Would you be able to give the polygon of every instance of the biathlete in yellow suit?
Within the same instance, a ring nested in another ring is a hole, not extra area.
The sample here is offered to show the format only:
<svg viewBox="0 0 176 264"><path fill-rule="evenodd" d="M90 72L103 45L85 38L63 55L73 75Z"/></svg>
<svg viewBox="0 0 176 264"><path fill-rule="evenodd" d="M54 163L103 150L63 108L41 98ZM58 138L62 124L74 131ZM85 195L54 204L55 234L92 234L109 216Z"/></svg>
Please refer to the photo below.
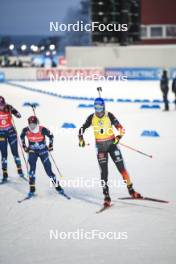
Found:
<svg viewBox="0 0 176 264"><path fill-rule="evenodd" d="M101 172L101 180L103 189L104 199L104 206L111 206L111 199L109 194L108 179L108 155L109 153L112 159L127 185L128 190L130 195L134 198L139 198L141 197L140 193L136 192L133 187L133 185L124 164L123 158L120 150L118 147L118 143L124 134L124 130L122 126L113 114L105 111L105 101L101 98L96 98L94 104L95 109L95 113L89 116L86 121L83 125L79 130L79 146L84 148L85 144L83 136L86 129L92 125L96 142L97 152L97 157ZM112 125L119 131L119 135L115 136Z"/></svg>

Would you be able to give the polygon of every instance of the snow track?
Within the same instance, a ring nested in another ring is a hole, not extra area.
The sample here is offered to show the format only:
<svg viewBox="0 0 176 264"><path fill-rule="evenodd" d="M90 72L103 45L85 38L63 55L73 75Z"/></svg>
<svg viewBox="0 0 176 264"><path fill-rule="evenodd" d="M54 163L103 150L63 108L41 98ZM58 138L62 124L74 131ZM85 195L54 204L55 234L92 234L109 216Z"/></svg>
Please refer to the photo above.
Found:
<svg viewBox="0 0 176 264"><path fill-rule="evenodd" d="M129 264L174 264L176 257L175 247L176 241L176 230L175 226L176 210L176 203L175 188L176 184L175 171L176 127L174 105L171 104L171 112L163 112L159 110L140 110L140 104L110 102L106 104L108 110L113 112L126 129L126 135L123 142L153 155L153 160L121 147L127 168L134 183L135 188L140 191L143 195L161 199L169 200L170 204L158 204L146 201L118 201L117 197L122 197L127 195L126 189L111 188L111 194L114 206L101 214L96 214L102 203L102 198L101 188L65 188L66 192L73 198L69 201L59 195L49 185L49 181L39 161L38 162L36 186L38 197L20 204L16 201L24 197L28 189L28 184L17 176L13 159L9 151L9 173L11 180L9 184L0 186L0 206L1 210L0 225L0 263L5 264L70 264L75 263L88 264L114 264L118 263ZM94 141L91 129L86 132L85 139L91 145L83 149L79 149L77 135L80 126L93 109L78 109L79 100L68 100L27 90L6 84L0 84L0 94L4 96L8 102L18 109L22 114L22 120L15 119L16 125L20 134L22 128L27 125L27 117L33 113L29 108L23 107L23 103L27 101L40 103L37 112L41 124L53 130L55 137L53 154L66 180L83 178L84 179L99 178L99 172L94 145ZM130 82L118 85L114 83L104 85L104 96L111 98L122 98L161 99L158 83L154 82ZM97 97L95 83L81 83L76 82L53 84L46 82L14 82L17 84L63 95L84 96ZM127 232L128 239L121 240L93 239L95 240L50 239L50 230L56 230L60 232L69 232L79 230L90 231L96 229L105 232ZM159 131L160 137L156 138L141 137L141 132L146 129ZM113 163L109 159L109 179L121 179ZM64 122L75 123L77 129L65 130L60 128ZM170 99L174 100L171 94Z"/></svg>

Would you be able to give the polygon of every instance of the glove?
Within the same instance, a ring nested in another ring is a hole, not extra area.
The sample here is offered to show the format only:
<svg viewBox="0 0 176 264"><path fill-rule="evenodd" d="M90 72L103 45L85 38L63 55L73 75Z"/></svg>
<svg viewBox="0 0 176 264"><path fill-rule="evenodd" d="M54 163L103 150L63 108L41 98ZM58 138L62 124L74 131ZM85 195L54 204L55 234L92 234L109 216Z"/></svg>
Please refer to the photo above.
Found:
<svg viewBox="0 0 176 264"><path fill-rule="evenodd" d="M21 114L18 112L16 115L17 118L21 118Z"/></svg>
<svg viewBox="0 0 176 264"><path fill-rule="evenodd" d="M83 137L81 135L79 138L79 147L85 147L85 142Z"/></svg>
<svg viewBox="0 0 176 264"><path fill-rule="evenodd" d="M53 151L53 144L51 142L48 147L48 151Z"/></svg>
<svg viewBox="0 0 176 264"><path fill-rule="evenodd" d="M23 145L23 148L26 153L30 152L29 151L29 148L25 145Z"/></svg>
<svg viewBox="0 0 176 264"><path fill-rule="evenodd" d="M113 144L117 145L122 137L122 136L119 135L115 137Z"/></svg>

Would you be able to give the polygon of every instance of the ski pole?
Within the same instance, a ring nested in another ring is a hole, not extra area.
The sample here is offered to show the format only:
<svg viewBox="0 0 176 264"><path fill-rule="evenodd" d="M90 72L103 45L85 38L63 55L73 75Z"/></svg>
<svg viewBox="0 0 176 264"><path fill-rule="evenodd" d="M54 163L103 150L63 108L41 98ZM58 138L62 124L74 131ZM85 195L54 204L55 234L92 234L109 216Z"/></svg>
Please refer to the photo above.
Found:
<svg viewBox="0 0 176 264"><path fill-rule="evenodd" d="M97 92L98 90L99 97L101 97L102 87L97 87Z"/></svg>
<svg viewBox="0 0 176 264"><path fill-rule="evenodd" d="M122 146L123 146L129 149L138 153L146 156L150 158L153 158L153 156L145 153L139 150L129 146L125 144L120 142L119 144Z"/></svg>
<svg viewBox="0 0 176 264"><path fill-rule="evenodd" d="M33 103L28 102L24 103L24 106L30 106L32 109L34 116L36 116L36 114L35 110L38 105L38 103Z"/></svg>
<svg viewBox="0 0 176 264"><path fill-rule="evenodd" d="M34 116L36 116L36 112L35 111L36 105L31 103L29 103L29 107L30 105L34 114Z"/></svg>
<svg viewBox="0 0 176 264"><path fill-rule="evenodd" d="M16 132L17 136L17 141L20 147L23 159L26 167L27 173L28 176L28 163L25 157L25 155L20 141L16 127L14 119L11 113L12 122Z"/></svg>
<svg viewBox="0 0 176 264"><path fill-rule="evenodd" d="M122 143L117 143L120 145L125 147L138 153L146 156L150 158L153 158L153 156L145 153L141 151L127 145ZM90 146L90 143L86 143L85 146Z"/></svg>
<svg viewBox="0 0 176 264"><path fill-rule="evenodd" d="M36 116L35 110L34 106L31 106L34 114Z"/></svg>
<svg viewBox="0 0 176 264"><path fill-rule="evenodd" d="M55 160L53 156L49 150L49 154L58 172L61 178L63 178L63 176L57 165Z"/></svg>

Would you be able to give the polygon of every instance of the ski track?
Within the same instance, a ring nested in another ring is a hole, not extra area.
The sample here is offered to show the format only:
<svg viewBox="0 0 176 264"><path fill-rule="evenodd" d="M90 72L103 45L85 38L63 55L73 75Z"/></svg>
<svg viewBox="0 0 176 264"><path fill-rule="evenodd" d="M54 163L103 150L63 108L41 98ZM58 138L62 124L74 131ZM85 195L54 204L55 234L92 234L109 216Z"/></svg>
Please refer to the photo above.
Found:
<svg viewBox="0 0 176 264"><path fill-rule="evenodd" d="M118 197L127 196L127 190L111 188L112 201L115 206L100 214L95 213L101 208L102 200L101 188L90 189L78 188L65 188L67 194L73 197L70 201L57 194L54 189L49 187L49 181L40 163L38 161L36 186L38 196L30 200L20 204L16 201L23 198L28 190L28 184L21 179L17 178L15 166L11 154L9 154L9 173L11 180L9 184L0 186L0 206L1 210L0 225L0 263L5 264L57 264L88 263L92 264L117 263L129 264L133 263L140 264L174 264L176 257L175 247L176 239L176 229L175 224L176 212L175 183L176 185L175 172L176 130L174 105L171 103L171 111L167 113L157 110L141 110L139 103L106 103L107 109L113 112L126 129L126 133L123 142L154 156L153 160L121 147L125 162L134 183L135 188L145 196L168 200L170 204L162 204L145 201L118 201ZM86 141L90 146L79 150L77 135L80 126L93 109L81 109L77 107L79 103L93 103L88 101L70 100L61 99L43 94L39 94L6 84L0 84L0 94L4 96L10 104L14 105L22 114L22 120L14 119L19 132L27 123L27 118L32 113L30 109L21 105L27 101L40 103L37 113L41 123L51 129L54 133L55 137L53 154L63 174L65 179L81 178L86 179L93 177L99 179L99 170L97 162L93 136L90 128L85 137ZM103 84L90 82L51 83L47 82L13 82L29 87L37 88L47 91L57 92L57 94L96 97L97 93L95 88L102 85L104 97L115 98L122 98L161 99L158 82L137 82L133 81L127 83L107 82ZM49 231L54 230L69 232L79 229L87 231L94 229L106 232L112 231L128 233L128 240L50 240ZM159 132L160 138L147 138L139 136L143 130L155 130ZM119 174L116 170L109 158L109 179L120 178ZM64 132L60 128L64 122L76 123L77 129ZM174 99L170 92L170 100Z"/></svg>

